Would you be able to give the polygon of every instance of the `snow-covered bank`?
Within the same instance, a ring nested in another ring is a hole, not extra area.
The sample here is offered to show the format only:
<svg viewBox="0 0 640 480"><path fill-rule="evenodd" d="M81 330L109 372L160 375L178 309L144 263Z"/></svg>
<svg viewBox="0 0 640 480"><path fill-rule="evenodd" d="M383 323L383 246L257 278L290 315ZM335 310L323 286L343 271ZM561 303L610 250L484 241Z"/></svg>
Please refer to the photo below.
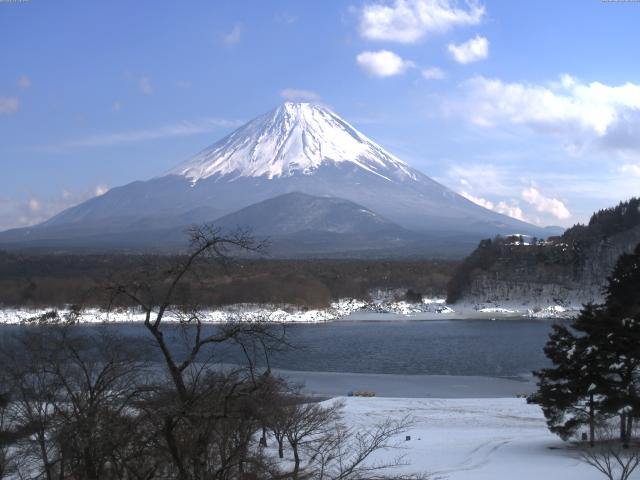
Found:
<svg viewBox="0 0 640 480"><path fill-rule="evenodd" d="M345 399L345 421L350 425L366 429L389 417L400 419L407 415L414 417L415 424L406 434L412 438L406 442L404 433L398 440L405 449L379 452L376 459L388 461L399 453L404 454L409 465L400 467L397 473L426 472L452 480L540 480L600 480L603 475L578 460L575 452L548 431L540 408L534 405L528 405L524 399L435 399L367 398L350 397Z"/></svg>
<svg viewBox="0 0 640 480"><path fill-rule="evenodd" d="M234 305L214 310L204 310L200 312L201 320L206 323L217 323L233 321L242 321L251 322L264 321L276 323L315 323L331 321L345 317L351 313L362 308L365 303L357 300L348 300L334 303L328 308L322 309L302 309L291 306L284 306L249 304ZM137 309L125 309L121 308L108 311L95 308L83 309L78 316L79 323L101 323L144 322L145 314ZM51 309L22 309L8 308L0 310L0 323L11 324L17 324L24 323L42 316L53 310ZM179 322L183 316L178 312L167 311L163 319L168 322ZM60 318L64 318L71 312L68 308L55 310Z"/></svg>
<svg viewBox="0 0 640 480"><path fill-rule="evenodd" d="M307 309L289 305L239 304L200 312L203 322L214 323L233 321L245 321L249 322L266 321L277 323L319 323L340 320L392 320L396 319L411 320L530 318L571 318L577 313L579 307L565 307L558 305L543 306L534 308L530 306L470 305L447 305L443 298L425 298L420 302L410 302L399 300L388 294L378 294L369 301L354 299L344 299L334 302L328 308L314 309ZM95 308L82 310L78 320L83 323L93 323L142 322L145 314L135 309L118 309L106 311ZM10 308L0 308L0 324L19 324L51 312L49 308L32 309ZM180 322L180 313L168 312L165 317L166 322ZM62 319L71 312L64 308L56 311Z"/></svg>
<svg viewBox="0 0 640 480"><path fill-rule="evenodd" d="M380 397L425 398L511 398L527 395L537 390L534 377L505 378L482 376L440 375L399 374L358 373L297 371L274 369L275 373L292 383L303 385L303 390L306 394L317 397L345 396L352 392L363 391L371 392Z"/></svg>

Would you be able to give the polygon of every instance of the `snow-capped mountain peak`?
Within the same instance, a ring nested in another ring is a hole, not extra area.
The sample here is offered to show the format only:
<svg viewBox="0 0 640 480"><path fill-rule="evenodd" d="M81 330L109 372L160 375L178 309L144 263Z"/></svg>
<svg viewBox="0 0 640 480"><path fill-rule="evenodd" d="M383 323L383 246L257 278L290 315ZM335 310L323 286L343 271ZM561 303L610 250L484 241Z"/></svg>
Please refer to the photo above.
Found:
<svg viewBox="0 0 640 480"><path fill-rule="evenodd" d="M327 108L316 104L286 102L274 110L256 118L169 172L169 174L187 177L194 183L206 178L216 176L231 180L241 177L261 177L272 178L312 174L324 164L349 162L389 181L416 179L416 172L408 165L385 150Z"/></svg>

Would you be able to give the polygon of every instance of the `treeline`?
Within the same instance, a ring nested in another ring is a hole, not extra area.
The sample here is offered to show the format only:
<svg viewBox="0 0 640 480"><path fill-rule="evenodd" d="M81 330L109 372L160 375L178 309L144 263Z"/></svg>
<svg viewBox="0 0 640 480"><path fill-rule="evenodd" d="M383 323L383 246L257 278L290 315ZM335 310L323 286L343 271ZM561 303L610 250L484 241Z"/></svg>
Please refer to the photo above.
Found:
<svg viewBox="0 0 640 480"><path fill-rule="evenodd" d="M200 305L209 307L239 303L283 303L309 307L322 307L339 298L367 298L370 290L404 288L427 295L443 295L457 262L446 260L417 260L413 261L387 260L236 260L232 265L224 264L205 258L199 258L195 267L198 273L181 287ZM171 256L109 255L23 255L0 252L0 305L27 307L59 307L72 304L86 307L107 305L114 300L105 295L104 285L114 280L141 274L161 274L182 257ZM127 303L126 299L119 299L121 303Z"/></svg>
<svg viewBox="0 0 640 480"><path fill-rule="evenodd" d="M640 225L640 198L633 198L628 201L620 202L617 206L600 210L592 215L587 225L577 224L565 231L562 237L566 242L588 242L617 234L625 231Z"/></svg>

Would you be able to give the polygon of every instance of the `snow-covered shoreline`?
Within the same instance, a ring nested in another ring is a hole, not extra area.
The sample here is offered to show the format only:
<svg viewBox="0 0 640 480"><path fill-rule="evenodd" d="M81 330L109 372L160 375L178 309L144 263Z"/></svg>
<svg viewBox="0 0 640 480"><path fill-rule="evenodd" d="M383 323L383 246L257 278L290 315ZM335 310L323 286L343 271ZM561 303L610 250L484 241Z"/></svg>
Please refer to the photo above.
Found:
<svg viewBox="0 0 640 480"><path fill-rule="evenodd" d="M345 299L334 302L326 309L308 309L287 305L240 304L228 306L213 310L203 310L200 315L204 323L220 323L232 321L287 323L320 323L343 320L354 321L424 320L511 319L543 319L572 318L580 308L551 305L533 309L529 306L471 305L447 305L442 298L425 298L420 304L381 297L371 301L365 301L357 299ZM79 323L136 323L144 321L144 313L135 309L117 309L106 311L96 308L89 308L82 311L79 316ZM71 312L68 308L45 308L31 309L6 307L0 309L0 324L21 324L55 310L62 319ZM168 312L164 319L169 322L180 322L181 316L176 312Z"/></svg>

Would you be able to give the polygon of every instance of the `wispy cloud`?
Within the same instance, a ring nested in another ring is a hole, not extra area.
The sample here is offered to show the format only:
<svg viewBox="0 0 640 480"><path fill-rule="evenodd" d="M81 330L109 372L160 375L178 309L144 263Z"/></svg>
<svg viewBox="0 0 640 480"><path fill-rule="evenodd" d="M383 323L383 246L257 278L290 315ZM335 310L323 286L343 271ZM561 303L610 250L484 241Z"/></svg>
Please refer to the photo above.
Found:
<svg viewBox="0 0 640 480"><path fill-rule="evenodd" d="M483 207L522 221L530 221L525 218L522 210L515 202L509 203L505 201L500 201L496 203L480 197L477 197L463 190L459 193L469 200Z"/></svg>
<svg viewBox="0 0 640 480"><path fill-rule="evenodd" d="M576 184L576 179L570 180L555 174L548 178L543 175L534 175L524 172L516 165L500 166L483 163L481 164L457 165L450 166L446 176L438 180L452 188L469 200L486 208L523 221L540 225L559 224L568 225L574 223L576 218L569 208L567 201L549 192L555 191L558 184ZM541 180L544 185L540 186L536 180ZM581 184L578 189L585 188Z"/></svg>
<svg viewBox="0 0 640 480"><path fill-rule="evenodd" d="M421 73L424 78L428 80L441 80L446 78L446 73L441 69L437 67L428 67L421 69Z"/></svg>
<svg viewBox="0 0 640 480"><path fill-rule="evenodd" d="M12 114L18 111L19 107L19 101L17 97L0 97L0 114Z"/></svg>
<svg viewBox="0 0 640 480"><path fill-rule="evenodd" d="M396 0L391 3L382 3L378 2L365 5L361 12L359 29L362 36L369 39L392 41L402 43L413 43L430 34L438 34L446 32L455 27L479 24L485 15L485 7L477 1L459 2L455 0Z"/></svg>
<svg viewBox="0 0 640 480"><path fill-rule="evenodd" d="M31 82L30 78L26 75L23 74L19 79L18 82L18 86L22 89L27 89L31 86Z"/></svg>
<svg viewBox="0 0 640 480"><path fill-rule="evenodd" d="M153 93L154 89L152 85L151 80L149 77L145 76L138 78L138 85L141 92L146 95L150 95Z"/></svg>
<svg viewBox="0 0 640 480"><path fill-rule="evenodd" d="M447 48L456 62L463 64L474 62L488 58L489 48L489 41L484 37L477 35L473 38L460 44L456 44L450 43Z"/></svg>
<svg viewBox="0 0 640 480"><path fill-rule="evenodd" d="M217 118L209 118L194 122L182 122L177 124L164 126L152 129L105 133L45 146L35 147L36 150L51 153L63 153L73 150L85 148L102 147L107 147L112 146L166 138L190 136L212 131L221 128L225 128L239 126L242 122Z"/></svg>
<svg viewBox="0 0 640 480"><path fill-rule="evenodd" d="M634 164L630 163L626 163L622 165L621 165L619 169L621 173L629 174L635 176L640 177L640 163Z"/></svg>
<svg viewBox="0 0 640 480"><path fill-rule="evenodd" d="M222 40L225 45L230 46L237 44L241 41L242 33L243 30L241 24L235 24L231 31L226 33L222 33Z"/></svg>
<svg viewBox="0 0 640 480"><path fill-rule="evenodd" d="M356 58L357 64L366 72L371 76L382 77L386 77L403 74L407 69L416 66L411 60L405 60L395 53L387 50L381 50L379 51L368 51L360 53Z"/></svg>
<svg viewBox="0 0 640 480"><path fill-rule="evenodd" d="M12 228L25 227L40 223L48 219L64 210L91 198L105 193L109 189L104 185L100 185L83 191L76 191L65 189L56 194L45 195L28 193L13 197L0 197L0 231Z"/></svg>
<svg viewBox="0 0 640 480"><path fill-rule="evenodd" d="M285 11L286 12L281 12L275 15L275 21L278 23L286 25L290 25L295 23L298 19L298 17L290 13Z"/></svg>
<svg viewBox="0 0 640 480"><path fill-rule="evenodd" d="M313 91L309 90L290 88L284 88L280 93L280 95L283 99L293 101L298 101L300 100L314 102L320 101L321 98L319 94Z"/></svg>

